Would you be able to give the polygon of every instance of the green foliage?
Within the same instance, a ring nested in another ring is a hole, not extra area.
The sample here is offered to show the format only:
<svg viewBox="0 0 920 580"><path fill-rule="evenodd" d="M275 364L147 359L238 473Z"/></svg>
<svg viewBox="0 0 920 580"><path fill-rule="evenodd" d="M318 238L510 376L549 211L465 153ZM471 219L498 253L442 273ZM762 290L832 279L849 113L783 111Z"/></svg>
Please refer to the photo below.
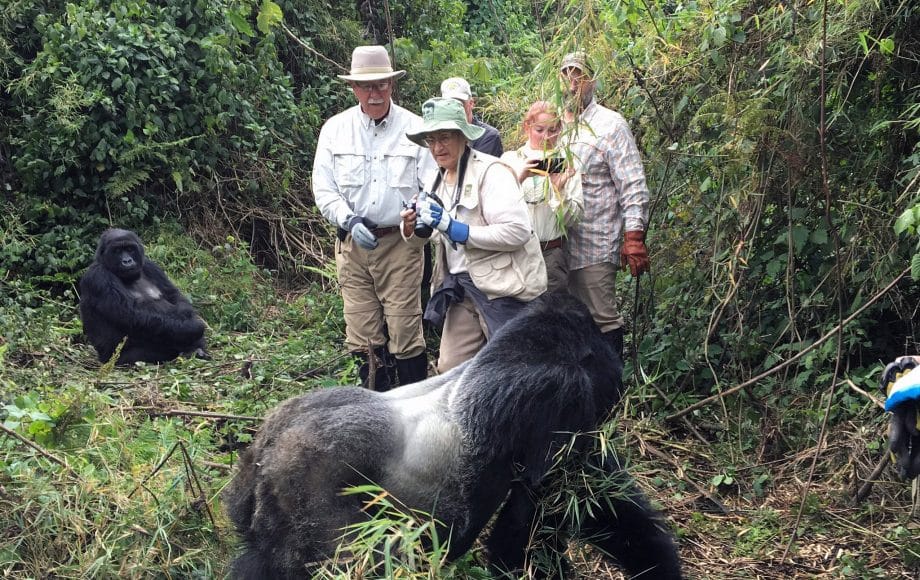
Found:
<svg viewBox="0 0 920 580"><path fill-rule="evenodd" d="M906 233L917 238L915 250L910 262L911 274L912 278L916 281L920 281L920 203L910 208L906 209L898 218L894 224L894 230L896 234L901 234Z"/></svg>
<svg viewBox="0 0 920 580"><path fill-rule="evenodd" d="M185 206L195 207L193 200L222 191L225 177L236 177L227 195L245 194L251 203L255 192L272 188L259 183L259 173L268 171L283 183L306 160L298 146L302 121L291 85L267 37L253 38L238 31L241 16L223 2L179 2L153 3L142 0L81 2L35 16L34 26L41 40L32 59L12 61L21 68L9 76L11 116L17 118L16 129L10 133L11 161L21 184L13 199L27 240L41 236L34 245L21 243L10 264L23 272L52 274L76 266L65 254L73 248L62 236L63 230L78 234L75 242L84 244L107 222L135 228L154 222L163 212L170 195ZM31 13L23 9L3 21L14 30ZM245 14L246 2L237 9Z"/></svg>
<svg viewBox="0 0 920 580"><path fill-rule="evenodd" d="M220 421L190 416L168 418L160 412L180 408L259 417L277 402L310 388L336 383L335 375L341 371L341 299L313 288L287 301L280 300L248 258L248 251L233 240L217 251L197 249L192 241L168 229L148 240L150 253L207 314L212 362L181 359L165 365L138 364L130 368L99 369L92 348L81 342L74 295L61 299L20 279L0 283L0 422L69 464L66 470L13 438L0 435L0 572L13 576L121 577L125 576L222 577L232 557L229 523L223 518L218 497L240 445L251 439L256 422L234 419ZM214 304L204 305L197 299L214 293ZM233 330L241 323L250 328L244 335ZM199 267L212 272L208 278L201 277ZM246 303L238 297L248 292Z"/></svg>
<svg viewBox="0 0 920 580"><path fill-rule="evenodd" d="M372 484L344 489L343 494L367 496L363 510L371 515L367 520L353 525L344 531L343 541L336 555L320 574L323 578L335 578L348 579L358 577L403 578L415 579L462 578L489 578L485 571L472 565L472 558L468 556L456 563L447 563L448 546L438 535L436 526L430 515L408 509L384 490Z"/></svg>
<svg viewBox="0 0 920 580"><path fill-rule="evenodd" d="M0 15L0 420L69 461L77 479L7 437L0 439L0 571L13 576L222 576L230 556L202 505L219 514L216 493L227 474L201 463L230 465L236 448L253 437L252 422L161 418L155 411L178 404L236 415L260 415L280 400L304 389L355 381L355 363L341 354L341 299L324 287L279 297L270 285L292 277L328 278L332 237L310 201L308 174L317 130L325 119L355 102L339 75L357 44L393 42L397 67L408 70L396 98L415 111L446 76L463 75L473 83L479 113L501 130L507 148L515 146L521 114L535 98L563 101L555 69L563 53L584 48L597 69L598 100L625 115L642 150L653 198L648 242L653 265L634 302L634 280L621 279L620 294L639 352L625 418L654 431L650 421L759 374L809 347L836 326L841 298L845 317L871 299L908 265L919 280L920 72L919 13L912 2L828 2L826 57L823 62L823 4L668 0L519 3L506 0L417 0L388 6L323 0L111 1L11 0ZM728 502L777 501L788 474L772 466L814 446L837 357L836 337L740 394L700 409L689 417L694 438L706 438L707 450L664 469L655 455L651 480L664 497L680 505L700 493L694 481ZM206 317L214 361L99 369L89 346L81 342L74 284L103 228L112 224L140 230L151 253ZM883 362L920 348L914 316L920 289L905 280L853 320L843 332L844 380L870 392ZM790 526L769 509L743 510L743 525L694 511L679 532L709 542L721 540L741 558L764 559ZM883 427L877 410L841 383L835 386L829 425L838 438L862 425L861 447L881 448ZM429 533L425 517L392 513L376 530L384 544ZM840 576L881 577L883 569L864 553L840 555ZM919 552L907 526L870 532L885 541L911 563ZM394 557L392 567L414 575L441 564L406 544L413 567ZM181 441L210 487L204 504L192 490ZM818 466L831 481L855 451L832 449ZM590 510L592 503L560 489L549 509ZM805 518L818 526L828 504L811 493ZM821 101L826 103L825 175L819 129ZM481 575L470 560L446 573ZM172 449L163 467L128 497ZM550 553L540 565L558 565Z"/></svg>

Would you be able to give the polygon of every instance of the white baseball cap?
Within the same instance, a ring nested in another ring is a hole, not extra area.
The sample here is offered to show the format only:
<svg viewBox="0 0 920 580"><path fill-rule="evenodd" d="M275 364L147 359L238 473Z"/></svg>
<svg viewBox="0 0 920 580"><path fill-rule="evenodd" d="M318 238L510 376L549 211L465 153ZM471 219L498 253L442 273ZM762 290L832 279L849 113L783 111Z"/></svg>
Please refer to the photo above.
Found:
<svg viewBox="0 0 920 580"><path fill-rule="evenodd" d="M440 88L442 98L451 98L466 102L472 98L472 93L470 85L466 80L460 77L452 77L443 81Z"/></svg>

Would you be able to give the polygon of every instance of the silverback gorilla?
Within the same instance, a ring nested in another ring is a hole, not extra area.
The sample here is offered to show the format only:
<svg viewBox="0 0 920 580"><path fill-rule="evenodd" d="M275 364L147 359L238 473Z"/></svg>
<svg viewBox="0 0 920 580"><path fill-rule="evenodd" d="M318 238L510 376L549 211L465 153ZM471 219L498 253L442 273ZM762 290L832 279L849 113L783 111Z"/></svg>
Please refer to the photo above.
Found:
<svg viewBox="0 0 920 580"><path fill-rule="evenodd" d="M486 542L489 561L500 570L514 570L522 564L536 509L533 497L539 497L556 450L576 432L597 429L620 398L622 365L580 302L564 293L541 296L502 328L472 360L440 376L382 393L352 386L318 390L285 401L269 414L250 448L240 458L238 471L223 495L227 510L245 544L232 569L235 578L302 578L333 554L346 526L367 518L360 497L341 494L342 488L376 482L406 506L432 514L443 525L441 538L450 537L449 558L466 553L497 509L503 506ZM612 498L581 517L581 538L597 546L632 574L656 579L682 578L676 549L660 518L631 480L624 498ZM626 476L615 463L594 462L613 476Z"/></svg>
<svg viewBox="0 0 920 580"><path fill-rule="evenodd" d="M208 359L204 336L205 324L190 303L179 291L157 264L145 258L143 243L135 233L121 229L108 229L101 235L93 263L80 279L80 314L85 334L96 350L100 361L105 363L112 357L119 343L127 337L116 364L123 365L137 361L162 362L174 359L181 354L191 354Z"/></svg>

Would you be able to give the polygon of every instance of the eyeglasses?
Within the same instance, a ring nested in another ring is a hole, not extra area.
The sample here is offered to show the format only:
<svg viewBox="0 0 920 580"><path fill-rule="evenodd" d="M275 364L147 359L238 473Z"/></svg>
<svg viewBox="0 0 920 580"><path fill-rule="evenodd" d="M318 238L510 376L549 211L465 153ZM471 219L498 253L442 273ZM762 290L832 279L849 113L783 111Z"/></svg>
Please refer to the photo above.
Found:
<svg viewBox="0 0 920 580"><path fill-rule="evenodd" d="M448 143L454 139L454 132L446 132L444 133L436 134L432 134L424 138L423 141L429 148L437 144L443 145Z"/></svg>
<svg viewBox="0 0 920 580"><path fill-rule="evenodd" d="M386 81L370 82L353 82L353 88L368 92L375 90L379 92L383 92L390 88L391 84L391 80L384 80Z"/></svg>

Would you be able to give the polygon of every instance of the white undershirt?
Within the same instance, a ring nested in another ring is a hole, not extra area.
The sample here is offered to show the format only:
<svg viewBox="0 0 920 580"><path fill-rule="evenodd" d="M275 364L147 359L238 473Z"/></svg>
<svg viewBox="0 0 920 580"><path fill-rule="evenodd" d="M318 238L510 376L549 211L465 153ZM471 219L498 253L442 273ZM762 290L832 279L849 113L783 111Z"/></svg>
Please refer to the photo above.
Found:
<svg viewBox="0 0 920 580"><path fill-rule="evenodd" d="M468 271L466 255L463 244L456 244L456 250L453 245L444 235L445 255L449 272L453 274L460 274ZM445 180L442 180L436 193L445 204L445 209L453 219L457 216L456 203L458 201L457 188L457 182L449 183Z"/></svg>

